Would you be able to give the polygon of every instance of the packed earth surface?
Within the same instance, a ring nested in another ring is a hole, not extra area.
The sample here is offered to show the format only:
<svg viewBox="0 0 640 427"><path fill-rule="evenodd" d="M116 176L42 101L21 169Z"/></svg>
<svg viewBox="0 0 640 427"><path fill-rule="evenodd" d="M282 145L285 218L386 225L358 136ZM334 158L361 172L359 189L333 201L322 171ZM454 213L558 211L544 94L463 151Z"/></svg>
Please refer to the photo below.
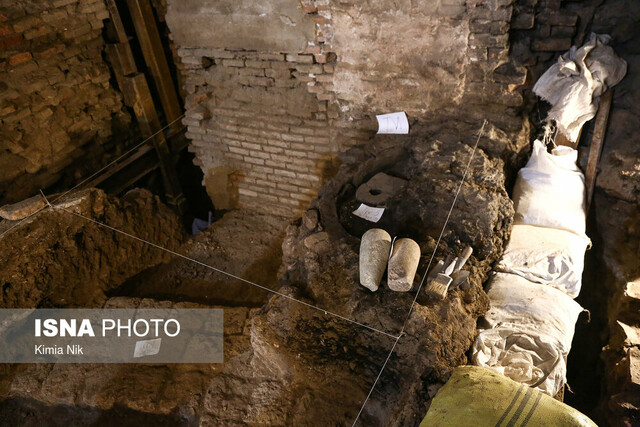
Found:
<svg viewBox="0 0 640 427"><path fill-rule="evenodd" d="M66 364L5 365L0 391L4 423L35 425L53 415L71 425L118 419L189 425L199 423L292 425L311 424L335 425L353 422L399 334L395 350L359 418L362 424L416 425L424 415L431 398L457 365L466 363L466 354L475 336L477 318L489 307L482 285L493 262L498 259L510 230L513 208L505 188L504 161L462 142L444 142L428 136L393 141L381 138L366 150L352 148L341 166L303 216L292 223L277 216L232 210L201 234L185 241L175 216L147 192L137 190L118 200L94 189L75 194L11 231L12 239L3 239L3 256L17 265L3 270L3 301L14 307L222 307L225 311L225 362L218 365L170 365ZM402 174L408 183L395 197L378 225L394 236L415 238L422 254L413 289L403 294L387 289L386 278L376 293L359 285L358 268L359 233L371 226L344 210L352 203L356 187L380 171ZM412 303L440 237L436 259L472 246L470 288L453 290L443 301L428 300L422 291L411 311ZM75 212L171 250L166 252L68 212ZM20 253L30 253L28 268L18 269ZM464 178L454 210L443 228L458 188ZM11 283L45 283L49 286L18 286ZM49 281L36 280L48 274Z"/></svg>

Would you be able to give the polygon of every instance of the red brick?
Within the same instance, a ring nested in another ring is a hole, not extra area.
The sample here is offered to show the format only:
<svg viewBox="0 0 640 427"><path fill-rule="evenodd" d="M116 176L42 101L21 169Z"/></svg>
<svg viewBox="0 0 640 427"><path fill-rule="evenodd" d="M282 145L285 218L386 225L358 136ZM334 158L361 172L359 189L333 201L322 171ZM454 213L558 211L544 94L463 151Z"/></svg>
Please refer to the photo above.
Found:
<svg viewBox="0 0 640 427"><path fill-rule="evenodd" d="M23 36L20 34L14 34L9 36L1 37L0 40L0 50L13 48L21 44L23 40Z"/></svg>
<svg viewBox="0 0 640 427"><path fill-rule="evenodd" d="M547 52L552 51L563 51L568 50L571 46L572 41L569 37L564 39L552 39L538 40L534 40L532 44L532 49L538 51L543 51Z"/></svg>
<svg viewBox="0 0 640 427"><path fill-rule="evenodd" d="M51 56L61 51L60 45L52 47L51 47L42 51L33 53L35 54L33 55L38 59L46 58Z"/></svg>
<svg viewBox="0 0 640 427"><path fill-rule="evenodd" d="M33 58L30 52L24 52L11 56L8 61L9 65L13 66L29 60Z"/></svg>
<svg viewBox="0 0 640 427"><path fill-rule="evenodd" d="M7 25L0 25L0 36L5 36L14 33L14 31Z"/></svg>
<svg viewBox="0 0 640 427"><path fill-rule="evenodd" d="M3 108L0 108L0 117L6 116L16 111L16 109L14 105L10 105Z"/></svg>

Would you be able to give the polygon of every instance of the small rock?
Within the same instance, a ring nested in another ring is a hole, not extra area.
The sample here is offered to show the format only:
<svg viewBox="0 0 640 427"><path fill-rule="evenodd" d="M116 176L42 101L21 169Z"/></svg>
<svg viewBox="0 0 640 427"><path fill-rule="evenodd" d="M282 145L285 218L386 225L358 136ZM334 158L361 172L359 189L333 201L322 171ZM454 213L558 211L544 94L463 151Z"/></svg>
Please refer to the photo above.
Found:
<svg viewBox="0 0 640 427"><path fill-rule="evenodd" d="M318 211L314 209L311 209L306 211L303 215L302 220L304 225L307 229L311 231L315 229L317 227L319 219L318 215Z"/></svg>
<svg viewBox="0 0 640 427"><path fill-rule="evenodd" d="M304 244L307 249L316 249L316 250L328 248L329 246L329 237L327 232L320 232L311 235L304 239Z"/></svg>
<svg viewBox="0 0 640 427"><path fill-rule="evenodd" d="M35 213L46 206L46 203L44 199L41 195L37 195L17 203L0 207L0 217L9 220L21 220Z"/></svg>

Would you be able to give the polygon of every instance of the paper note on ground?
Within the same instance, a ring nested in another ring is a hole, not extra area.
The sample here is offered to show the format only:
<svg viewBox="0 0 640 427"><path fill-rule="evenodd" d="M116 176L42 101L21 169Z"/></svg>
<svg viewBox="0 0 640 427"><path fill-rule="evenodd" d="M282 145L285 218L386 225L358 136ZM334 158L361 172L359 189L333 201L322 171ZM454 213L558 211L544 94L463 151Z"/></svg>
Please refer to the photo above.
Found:
<svg viewBox="0 0 640 427"><path fill-rule="evenodd" d="M145 340L137 341L135 346L134 353L134 358L154 355L159 353L161 342L161 338L150 340Z"/></svg>
<svg viewBox="0 0 640 427"><path fill-rule="evenodd" d="M385 208L380 208L372 207L362 204L352 213L355 215L371 222L377 223L383 215Z"/></svg>
<svg viewBox="0 0 640 427"><path fill-rule="evenodd" d="M379 127L377 134L409 134L409 126L407 117L404 112L389 113L391 114L376 115Z"/></svg>

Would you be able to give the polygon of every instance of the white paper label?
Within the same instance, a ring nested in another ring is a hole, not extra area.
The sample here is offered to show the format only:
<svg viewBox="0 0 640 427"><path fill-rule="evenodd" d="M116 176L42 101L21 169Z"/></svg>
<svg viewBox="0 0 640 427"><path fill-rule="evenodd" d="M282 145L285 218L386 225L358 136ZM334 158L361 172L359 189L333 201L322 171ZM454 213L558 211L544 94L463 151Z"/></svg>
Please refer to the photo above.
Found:
<svg viewBox="0 0 640 427"><path fill-rule="evenodd" d="M404 112L397 112L395 113L386 114L380 115L376 115L379 127L377 134L409 134L409 126L407 117Z"/></svg>
<svg viewBox="0 0 640 427"><path fill-rule="evenodd" d="M371 222L377 223L383 215L385 208L380 208L372 207L362 204L352 213L355 215Z"/></svg>
<svg viewBox="0 0 640 427"><path fill-rule="evenodd" d="M159 353L161 342L161 338L157 338L157 339L137 341L135 345L134 354L134 358L154 355Z"/></svg>

